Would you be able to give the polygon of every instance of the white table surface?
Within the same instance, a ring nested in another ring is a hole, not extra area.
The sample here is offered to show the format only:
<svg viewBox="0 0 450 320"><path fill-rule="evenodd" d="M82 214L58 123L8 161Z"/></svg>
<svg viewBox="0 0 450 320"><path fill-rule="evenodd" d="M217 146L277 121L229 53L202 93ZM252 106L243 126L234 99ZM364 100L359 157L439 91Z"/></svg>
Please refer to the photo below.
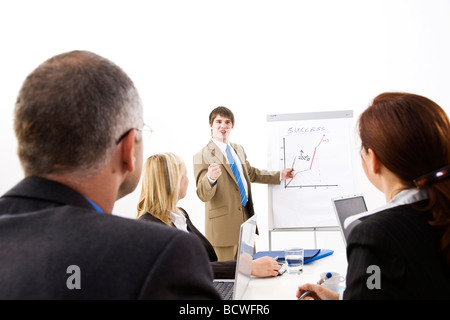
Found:
<svg viewBox="0 0 450 320"><path fill-rule="evenodd" d="M347 268L346 252L335 252L331 255L304 265L302 274L298 275L289 274L286 272L281 276L266 278L262 278L252 277L245 293L242 299L249 300L295 300L298 286L305 283L316 283L320 278L320 274L324 272L336 272L345 277ZM341 285L345 287L345 280Z"/></svg>

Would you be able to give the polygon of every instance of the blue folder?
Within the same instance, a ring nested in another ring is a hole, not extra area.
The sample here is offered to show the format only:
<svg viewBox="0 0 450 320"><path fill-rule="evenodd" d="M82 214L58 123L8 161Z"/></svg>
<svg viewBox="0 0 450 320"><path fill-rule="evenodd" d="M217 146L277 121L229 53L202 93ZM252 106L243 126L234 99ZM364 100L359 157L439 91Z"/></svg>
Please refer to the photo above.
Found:
<svg viewBox="0 0 450 320"><path fill-rule="evenodd" d="M333 250L325 249L304 249L304 264L306 264L330 255L334 253L334 251ZM258 252L253 255L253 259L256 259L265 256L269 256L274 258L278 256L277 261L280 262L285 262L284 251L261 251L259 252Z"/></svg>

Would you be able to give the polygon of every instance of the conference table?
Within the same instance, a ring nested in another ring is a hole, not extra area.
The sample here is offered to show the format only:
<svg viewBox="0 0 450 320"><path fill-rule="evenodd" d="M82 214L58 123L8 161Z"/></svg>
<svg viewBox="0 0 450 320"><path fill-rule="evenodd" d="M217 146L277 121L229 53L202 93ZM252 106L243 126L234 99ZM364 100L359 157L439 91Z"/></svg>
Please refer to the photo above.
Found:
<svg viewBox="0 0 450 320"><path fill-rule="evenodd" d="M320 278L320 274L326 272L336 272L345 277L347 269L347 261L345 251L335 251L333 254L311 262L304 265L302 273L298 275L296 274L289 274L286 272L281 275L276 277L262 278L252 277L242 299L249 300L295 300L298 286L305 283L316 283ZM339 285L338 291L344 290L345 285L345 281Z"/></svg>

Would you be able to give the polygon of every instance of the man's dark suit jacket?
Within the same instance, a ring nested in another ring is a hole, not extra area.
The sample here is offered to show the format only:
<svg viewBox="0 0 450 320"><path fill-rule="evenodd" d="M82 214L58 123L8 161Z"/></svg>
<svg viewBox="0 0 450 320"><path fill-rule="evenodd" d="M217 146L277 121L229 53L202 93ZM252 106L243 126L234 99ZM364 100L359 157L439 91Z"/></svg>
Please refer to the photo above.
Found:
<svg viewBox="0 0 450 320"><path fill-rule="evenodd" d="M347 244L348 267L344 299L450 299L450 268L445 262L439 250L441 236L439 230L429 225L430 211L417 210L418 206L424 207L425 202L412 204L395 207L362 218L360 223L351 231ZM372 265L379 267L379 279L380 289L375 288L369 289L377 282L375 270L367 268Z"/></svg>
<svg viewBox="0 0 450 320"><path fill-rule="evenodd" d="M158 224L133 220L95 211L92 206L82 195L63 185L46 179L31 177L23 180L0 199L0 299L221 299L212 285L212 271L203 247L196 237L175 229L171 230ZM73 265L79 267L80 289L69 289L68 283L75 283L76 272L68 267Z"/></svg>
<svg viewBox="0 0 450 320"><path fill-rule="evenodd" d="M218 259L214 249L212 245L202 233L194 226L187 213L183 208L178 208L185 213L187 228L188 231L198 237L207 252L213 271L215 279L231 279L235 277L236 264L236 260L222 261L217 261ZM142 215L139 219L147 221L158 222L164 224L163 222L154 216L147 212ZM175 227L173 223L171 227Z"/></svg>

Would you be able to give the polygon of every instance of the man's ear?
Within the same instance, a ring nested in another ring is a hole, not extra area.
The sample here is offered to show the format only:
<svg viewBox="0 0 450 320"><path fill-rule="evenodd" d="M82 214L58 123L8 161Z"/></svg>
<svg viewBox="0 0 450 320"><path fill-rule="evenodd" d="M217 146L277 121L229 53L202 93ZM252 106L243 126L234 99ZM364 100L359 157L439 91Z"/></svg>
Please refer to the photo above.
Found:
<svg viewBox="0 0 450 320"><path fill-rule="evenodd" d="M122 155L122 163L123 169L130 172L134 171L136 158L135 157L135 145L136 141L135 138L136 134L136 130L131 130L131 132L121 141L122 147L121 153Z"/></svg>

